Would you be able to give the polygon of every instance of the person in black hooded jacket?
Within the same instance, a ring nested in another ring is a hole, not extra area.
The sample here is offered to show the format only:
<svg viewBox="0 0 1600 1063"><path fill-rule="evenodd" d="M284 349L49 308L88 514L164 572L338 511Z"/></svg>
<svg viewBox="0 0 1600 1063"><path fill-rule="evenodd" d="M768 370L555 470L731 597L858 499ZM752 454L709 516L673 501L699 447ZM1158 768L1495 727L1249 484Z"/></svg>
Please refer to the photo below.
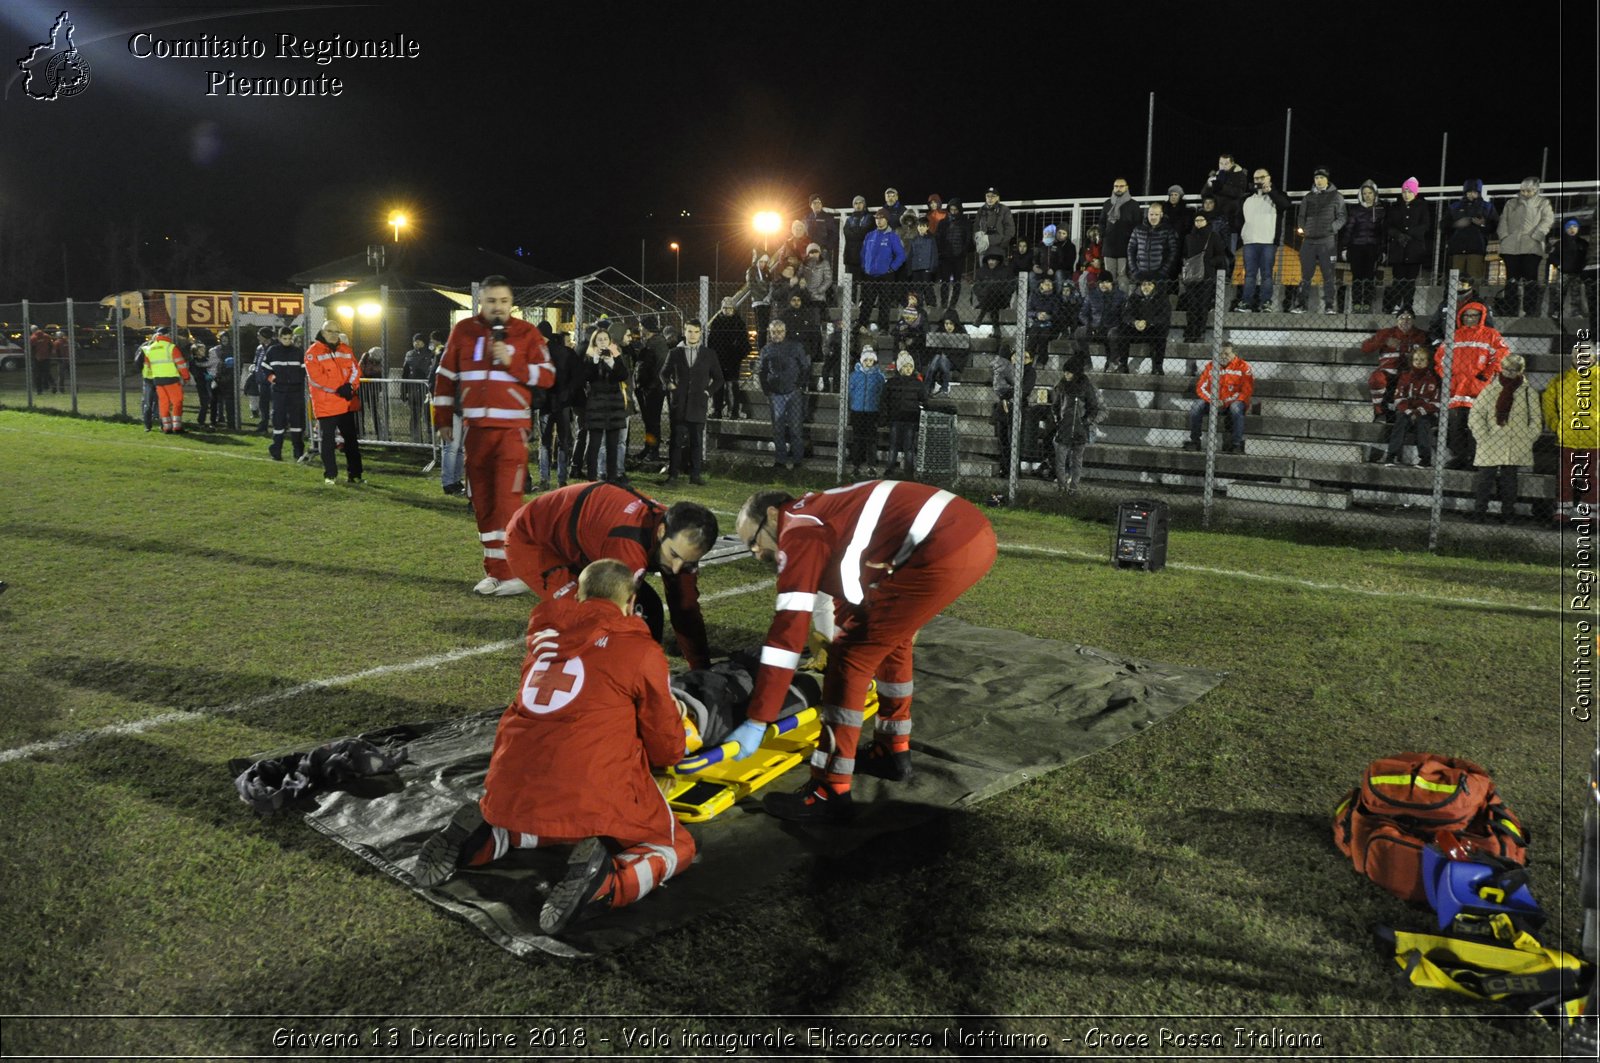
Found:
<svg viewBox="0 0 1600 1063"><path fill-rule="evenodd" d="M938 290L939 305L954 307L960 300L962 285L969 257L974 248L974 234L971 219L964 214L960 200L953 200L946 204L946 214L935 236L938 253L938 264L936 272L939 281Z"/></svg>
<svg viewBox="0 0 1600 1063"><path fill-rule="evenodd" d="M552 466L560 486L565 486L568 479L572 454L573 416L572 406L574 394L582 389L585 382L579 357L551 327L548 322L540 322L537 327L546 338L548 353L555 370L555 385L541 393L545 404L540 427L539 490L549 490Z"/></svg>
<svg viewBox="0 0 1600 1063"><path fill-rule="evenodd" d="M1232 265L1224 237L1210 224L1211 218L1205 213L1197 213L1192 220L1192 227L1183 240L1182 288L1179 302L1186 315L1183 337L1186 342L1196 342L1201 339L1205 329L1208 313L1214 304L1215 274L1220 270L1226 274Z"/></svg>
<svg viewBox="0 0 1600 1063"><path fill-rule="evenodd" d="M1480 281L1487 279L1486 254L1490 237L1497 232L1499 216L1492 202L1483 195L1483 181L1477 178L1471 178L1464 182L1462 197L1448 204L1447 239L1448 268L1458 270Z"/></svg>
<svg viewBox="0 0 1600 1063"><path fill-rule="evenodd" d="M1385 222L1388 239L1388 260L1395 282L1385 301L1389 303L1388 313L1397 313L1402 309L1413 310L1416 277L1430 256L1429 245L1433 228L1431 207L1419 193L1419 182L1413 177L1403 183L1400 195L1386 207Z"/></svg>

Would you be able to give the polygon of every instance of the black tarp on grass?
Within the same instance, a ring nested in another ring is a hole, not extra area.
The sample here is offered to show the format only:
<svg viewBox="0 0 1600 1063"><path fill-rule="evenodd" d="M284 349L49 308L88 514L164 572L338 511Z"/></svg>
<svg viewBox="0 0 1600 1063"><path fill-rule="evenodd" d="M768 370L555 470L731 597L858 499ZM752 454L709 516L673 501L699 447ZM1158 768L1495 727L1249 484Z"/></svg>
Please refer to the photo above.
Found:
<svg viewBox="0 0 1600 1063"><path fill-rule="evenodd" d="M690 826L700 849L695 866L632 907L574 927L560 942L538 932L537 915L545 891L564 871L565 850L520 852L488 869L463 872L440 888L415 890L420 896L470 923L496 944L518 955L578 956L614 950L653 934L687 924L795 868L814 854L839 855L887 832L903 830L949 810L973 804L1131 737L1194 701L1220 682L1224 673L1170 666L940 617L923 629L916 648L914 779L902 785L864 777L855 784L856 819L847 824L797 827L762 814L758 795L711 821ZM392 729L367 738L405 739L410 761L390 784L324 795L306 819L317 829L412 889L407 870L418 847L462 802L479 797L499 716L499 707L467 718ZM773 787L797 789L807 772L803 765Z"/></svg>

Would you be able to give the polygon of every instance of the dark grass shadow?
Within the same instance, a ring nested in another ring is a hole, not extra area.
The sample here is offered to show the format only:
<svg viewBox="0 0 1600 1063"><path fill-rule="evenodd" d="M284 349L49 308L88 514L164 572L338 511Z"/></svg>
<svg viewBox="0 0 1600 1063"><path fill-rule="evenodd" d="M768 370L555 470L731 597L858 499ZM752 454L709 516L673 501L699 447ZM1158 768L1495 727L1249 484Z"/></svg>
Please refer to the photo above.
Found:
<svg viewBox="0 0 1600 1063"><path fill-rule="evenodd" d="M135 555L148 552L169 554L190 559L214 561L230 565L281 570L289 563L280 558L262 556L179 540L151 538L43 524L12 523L0 524L0 535L10 536L58 545L63 543ZM292 563L297 572L309 571L336 577L364 577L381 586L396 577L393 568L366 568L355 565L320 562L307 557L297 557ZM461 590L461 580L444 577L407 574L404 578L408 584L420 584L444 590Z"/></svg>
<svg viewBox="0 0 1600 1063"><path fill-rule="evenodd" d="M392 501L421 511L450 516L461 516L469 525L473 520L473 512L471 506L461 497L446 496L441 491L436 494L424 495L402 492L396 492L389 497Z"/></svg>
<svg viewBox="0 0 1600 1063"><path fill-rule="evenodd" d="M1480 567L1471 563L1426 565L1407 561L1399 566L1400 571L1414 579L1473 589L1485 579L1485 574ZM1542 568L1536 571L1518 572L1497 571L1491 574L1495 587L1533 595L1544 595L1554 602L1560 592L1560 574L1547 568Z"/></svg>

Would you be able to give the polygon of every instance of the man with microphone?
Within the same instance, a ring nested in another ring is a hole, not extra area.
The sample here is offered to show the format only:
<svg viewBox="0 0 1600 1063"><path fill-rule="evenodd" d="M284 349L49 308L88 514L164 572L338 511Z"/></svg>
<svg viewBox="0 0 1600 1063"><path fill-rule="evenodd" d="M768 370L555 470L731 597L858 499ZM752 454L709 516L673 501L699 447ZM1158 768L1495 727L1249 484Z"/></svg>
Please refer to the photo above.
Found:
<svg viewBox="0 0 1600 1063"><path fill-rule="evenodd" d="M505 276L490 275L478 286L479 313L454 325L437 369L433 418L437 435L446 446L453 438L452 417L459 413L467 430L465 446L466 479L482 546L485 577L472 588L476 594L502 596L526 593L530 587L512 574L506 560L506 528L520 501L527 470L527 441L532 428L531 389L551 389L556 379L544 337L532 323L512 318L513 292Z"/></svg>

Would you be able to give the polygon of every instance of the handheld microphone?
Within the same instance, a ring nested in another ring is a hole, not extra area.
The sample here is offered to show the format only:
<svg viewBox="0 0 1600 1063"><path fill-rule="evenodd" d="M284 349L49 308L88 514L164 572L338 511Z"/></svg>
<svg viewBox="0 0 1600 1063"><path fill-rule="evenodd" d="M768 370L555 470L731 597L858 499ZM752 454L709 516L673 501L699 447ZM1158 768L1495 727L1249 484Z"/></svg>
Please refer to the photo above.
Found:
<svg viewBox="0 0 1600 1063"><path fill-rule="evenodd" d="M497 323L491 326L492 339L496 342L505 342L506 336L506 325Z"/></svg>

